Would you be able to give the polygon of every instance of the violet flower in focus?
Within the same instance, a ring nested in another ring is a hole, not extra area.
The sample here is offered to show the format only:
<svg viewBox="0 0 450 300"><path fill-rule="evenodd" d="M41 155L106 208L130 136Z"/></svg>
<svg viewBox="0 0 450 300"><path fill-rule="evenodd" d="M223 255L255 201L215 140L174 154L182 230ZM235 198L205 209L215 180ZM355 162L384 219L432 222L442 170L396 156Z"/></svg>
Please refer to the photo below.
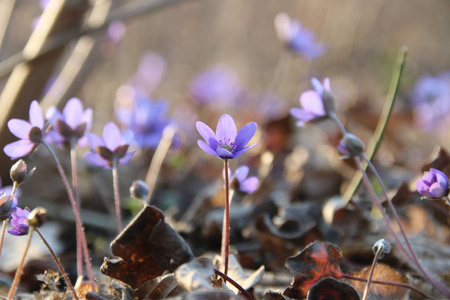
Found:
<svg viewBox="0 0 450 300"><path fill-rule="evenodd" d="M16 207L16 211L11 214L11 222L12 229L7 231L12 235L19 236L27 235L29 230L28 219L30 212L26 210Z"/></svg>
<svg viewBox="0 0 450 300"><path fill-rule="evenodd" d="M249 173L249 168L246 166L241 166L236 169L236 172L233 174L230 169L229 173L231 185L234 189L243 193L250 194L257 190L259 182L259 180L256 176L251 177L247 177Z"/></svg>
<svg viewBox="0 0 450 300"><path fill-rule="evenodd" d="M3 149L6 155L12 158L10 159L15 159L26 156L30 153L42 142L44 126L44 119L41 107L35 99L30 105L29 116L29 122L19 119L12 119L8 121L7 125L12 134L21 139L20 140L6 145Z"/></svg>
<svg viewBox="0 0 450 300"><path fill-rule="evenodd" d="M122 135L122 134L116 124L111 121L104 126L102 138L92 133L87 133L88 140L92 151L87 153L85 157L88 162L96 166L109 169L115 165L123 165L128 163L131 159L135 152L136 151L128 152L128 148L133 140L133 135L130 131Z"/></svg>
<svg viewBox="0 0 450 300"><path fill-rule="evenodd" d="M436 169L431 168L429 172L424 175L421 179L417 180L416 185L417 191L422 195L428 198L439 199L448 195L449 191L449 181L447 176L442 172Z"/></svg>
<svg viewBox="0 0 450 300"><path fill-rule="evenodd" d="M47 111L46 116L52 125L53 128L46 134L46 140L54 145L61 146L65 144L70 146L72 143L76 143L80 146L84 146L88 145L87 138L84 134L91 129L93 112L90 108L84 110L81 101L77 98L71 98L64 107L62 113L55 107L50 107Z"/></svg>
<svg viewBox="0 0 450 300"><path fill-rule="evenodd" d="M163 130L171 121L165 117L168 107L166 102L162 101L153 101L147 97L138 95L139 92L130 87L124 86L118 92L118 99L115 112L117 119L125 129L133 131L135 142L142 148L156 148L162 137Z"/></svg>
<svg viewBox="0 0 450 300"><path fill-rule="evenodd" d="M225 114L220 117L215 134L212 129L204 123L200 121L197 121L196 128L204 140L198 140L198 144L201 149L207 153L224 159L233 159L240 156L243 153L257 144L255 144L245 147L248 142L252 139L256 131L257 125L255 122L248 123L237 132L237 128L233 119L230 115Z"/></svg>
<svg viewBox="0 0 450 300"><path fill-rule="evenodd" d="M235 102L241 93L241 89L236 74L229 69L222 67L214 67L203 72L193 80L190 86L189 91L193 99L200 104L217 103L227 104Z"/></svg>
<svg viewBox="0 0 450 300"><path fill-rule="evenodd" d="M312 60L320 56L324 53L324 47L319 43L315 41L315 36L313 32L303 27L299 21L291 18L285 13L279 13L275 18L275 24L276 32L280 40L291 50L302 55L306 60Z"/></svg>
<svg viewBox="0 0 450 300"><path fill-rule="evenodd" d="M327 117L328 113L324 104L324 92L331 96L330 83L329 78L325 78L323 84L315 78L310 79L315 90L309 90L301 94L300 99L300 103L303 108L291 108L290 112L292 116L297 119L297 126L302 126L309 122L322 119Z"/></svg>

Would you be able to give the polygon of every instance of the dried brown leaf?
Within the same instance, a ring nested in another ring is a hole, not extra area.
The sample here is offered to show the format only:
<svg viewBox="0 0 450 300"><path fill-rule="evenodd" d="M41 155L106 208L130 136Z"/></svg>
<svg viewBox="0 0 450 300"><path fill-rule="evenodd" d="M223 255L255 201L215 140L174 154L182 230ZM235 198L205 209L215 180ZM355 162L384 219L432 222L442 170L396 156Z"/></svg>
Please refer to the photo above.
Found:
<svg viewBox="0 0 450 300"><path fill-rule="evenodd" d="M359 300L360 298L356 290L349 284L342 282L330 277L326 277L328 278L324 278L312 287L308 293L307 300L322 300L324 299L329 300Z"/></svg>
<svg viewBox="0 0 450 300"><path fill-rule="evenodd" d="M214 265L210 259L206 258L197 258L189 262L184 264L179 267L175 272L175 277L179 285L187 291L208 290L212 288L213 277L215 274L214 269Z"/></svg>

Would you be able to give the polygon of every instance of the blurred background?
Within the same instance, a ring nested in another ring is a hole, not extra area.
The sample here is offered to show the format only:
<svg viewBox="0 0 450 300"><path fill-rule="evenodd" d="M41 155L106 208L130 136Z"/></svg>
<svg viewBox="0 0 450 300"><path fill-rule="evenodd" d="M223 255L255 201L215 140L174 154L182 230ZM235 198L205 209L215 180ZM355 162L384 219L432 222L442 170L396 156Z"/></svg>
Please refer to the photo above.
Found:
<svg viewBox="0 0 450 300"><path fill-rule="evenodd" d="M200 137L195 128L195 121L200 120L215 128L218 118L225 113L232 115L239 128L252 120L258 123L257 148L246 157L237 159L234 168L240 163L246 163L254 170L258 169L265 151L275 153L296 144L307 151L317 151L324 143L336 147L340 137L327 121L317 127L296 128L288 109L299 106L299 95L312 88L310 77L330 78L339 116L350 130L366 142L370 139L384 104L399 51L404 45L408 50L407 59L392 117L376 160L382 166L399 172L391 175L400 181L409 180L420 174L422 165L430 160L440 145L449 148L450 78L450 2L446 0L314 0L287 0L281 1L259 0L152 0L44 1L0 0L0 147L15 140L5 125L10 118L28 119L29 104L36 98L45 110L52 105L61 109L71 97L78 97L84 105L94 110L92 132L100 134L107 121L119 121L115 111L139 96L164 106L156 109L163 124L173 123L178 126L178 132L164 165L156 196L156 203L166 209L196 195L200 189L222 178L222 165L216 158L204 153L195 144ZM27 162L39 170L23 188L24 204L33 207L50 203L66 205L63 187L45 150L39 148ZM84 160L82 148L79 159L82 193L93 210L104 211L105 204L112 199L110 172L89 166ZM312 57L290 47L289 42L280 38L273 21L280 12L300 22L309 37L305 41L318 43L321 51ZM121 168L121 192L125 197L133 179L144 179L160 135L154 143L140 149L130 164ZM13 162L0 151L1 180L7 186L9 169ZM106 230L112 220L100 218L97 225ZM70 167L67 152L57 150L66 166ZM330 195L339 191L342 180L338 180ZM98 247L105 247L109 242L103 239ZM297 164L300 169L307 163L303 161ZM304 191L298 195L312 195ZM68 210L66 219L72 218Z"/></svg>

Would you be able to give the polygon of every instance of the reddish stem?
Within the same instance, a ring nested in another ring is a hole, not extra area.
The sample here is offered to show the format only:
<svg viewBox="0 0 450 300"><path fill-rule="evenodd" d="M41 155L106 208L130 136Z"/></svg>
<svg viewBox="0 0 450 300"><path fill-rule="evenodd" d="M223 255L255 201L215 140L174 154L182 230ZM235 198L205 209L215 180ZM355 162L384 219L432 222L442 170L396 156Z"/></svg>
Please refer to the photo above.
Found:
<svg viewBox="0 0 450 300"><path fill-rule="evenodd" d="M224 159L225 183L225 206L223 222L222 236L221 257L221 265L224 271L225 276L228 271L229 243L230 245L230 214L229 191L229 184L228 159Z"/></svg>
<svg viewBox="0 0 450 300"><path fill-rule="evenodd" d="M227 281L239 290L246 299L253 300L253 297L240 285L235 281L225 274L216 269L214 269L216 275L220 276L221 277L226 281Z"/></svg>

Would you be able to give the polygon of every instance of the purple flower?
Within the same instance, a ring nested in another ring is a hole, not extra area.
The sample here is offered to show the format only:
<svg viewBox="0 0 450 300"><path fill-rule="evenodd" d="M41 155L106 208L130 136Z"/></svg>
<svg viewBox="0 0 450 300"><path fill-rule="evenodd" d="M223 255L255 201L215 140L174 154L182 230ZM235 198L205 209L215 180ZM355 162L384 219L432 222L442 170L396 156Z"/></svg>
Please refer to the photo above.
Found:
<svg viewBox="0 0 450 300"><path fill-rule="evenodd" d="M324 105L324 90L329 94L331 93L330 86L330 82L329 78L325 78L323 85L316 78L312 78L311 82L314 87L314 90L309 90L301 94L300 99L300 103L303 108L292 108L290 111L292 116L298 119L297 126L302 126L309 122L322 119L327 116L327 112Z"/></svg>
<svg viewBox="0 0 450 300"><path fill-rule="evenodd" d="M161 139L163 130L170 122L170 120L166 118L167 107L167 103L163 101L154 101L144 96L138 96L138 92L130 87L125 86L118 92L118 104L115 112L117 120L128 130L132 131L134 135L134 139L141 148L156 148Z"/></svg>
<svg viewBox="0 0 450 300"><path fill-rule="evenodd" d="M11 220L11 225L13 229L7 231L12 235L19 236L20 236L29 234L28 233L29 229L28 220L28 216L30 213L29 211L16 207L16 211L11 214L12 219Z"/></svg>
<svg viewBox="0 0 450 300"><path fill-rule="evenodd" d="M61 114L56 107L50 107L47 111L46 116L54 128L46 136L46 140L55 145L59 146L66 144L76 143L80 146L85 146L88 144L85 132L91 130L93 110L89 108L85 110L83 109L83 105L78 98L72 98L67 102Z"/></svg>
<svg viewBox="0 0 450 300"><path fill-rule="evenodd" d="M291 50L304 56L306 60L311 60L316 58L320 56L324 53L324 47L319 43L315 42L315 37L313 32L307 29L302 27L301 23L297 20L291 19L288 15L284 13L279 13L275 18L275 26L277 34L280 40Z"/></svg>
<svg viewBox="0 0 450 300"><path fill-rule="evenodd" d="M19 119L11 119L7 124L12 134L21 139L20 140L6 145L3 150L11 159L16 159L27 155L33 151L42 141L44 126L44 119L41 107L35 99L30 105L29 116L30 121L29 122Z"/></svg>
<svg viewBox="0 0 450 300"><path fill-rule="evenodd" d="M130 144L133 140L133 134L130 132L126 132L123 136L115 123L109 122L104 126L102 138L92 133L88 133L88 139L92 152L88 152L85 157L88 162L96 166L106 168L110 168L114 166L114 164L121 165L128 163L131 159L135 152L127 152Z"/></svg>
<svg viewBox="0 0 450 300"><path fill-rule="evenodd" d="M139 62L138 69L135 74L131 80L131 84L133 85L135 89L140 89L148 93L152 93L160 83L166 70L167 66L166 62L162 56L156 53L148 52L142 56Z"/></svg>
<svg viewBox="0 0 450 300"><path fill-rule="evenodd" d="M17 197L6 193L2 190L0 193L0 221L3 221L9 219L12 213L16 210L17 204Z"/></svg>
<svg viewBox="0 0 450 300"><path fill-rule="evenodd" d="M200 121L197 121L196 126L198 131L204 140L198 140L198 144L201 149L207 153L224 159L232 159L237 157L252 147L256 146L256 144L245 147L247 143L251 140L256 131L257 125L255 122L248 123L237 132L237 128L233 119L230 115L225 114L220 117L215 134L212 129L204 123Z"/></svg>
<svg viewBox="0 0 450 300"><path fill-rule="evenodd" d="M241 88L235 73L228 69L223 67L215 67L201 73L191 83L189 91L195 101L201 104L216 103L221 103L228 104L233 102L237 99L241 92Z"/></svg>
<svg viewBox="0 0 450 300"><path fill-rule="evenodd" d="M253 193L258 187L259 181L257 177L251 177L247 178L249 172L249 168L246 166L241 166L236 169L236 172L233 174L230 169L229 174L229 175L232 186L237 190L244 193L249 194Z"/></svg>
<svg viewBox="0 0 450 300"><path fill-rule="evenodd" d="M449 181L446 175L442 172L436 169L431 168L429 172L427 173L420 179L416 183L416 187L418 192L422 195L429 198L438 199L443 197L447 195L449 191Z"/></svg>

